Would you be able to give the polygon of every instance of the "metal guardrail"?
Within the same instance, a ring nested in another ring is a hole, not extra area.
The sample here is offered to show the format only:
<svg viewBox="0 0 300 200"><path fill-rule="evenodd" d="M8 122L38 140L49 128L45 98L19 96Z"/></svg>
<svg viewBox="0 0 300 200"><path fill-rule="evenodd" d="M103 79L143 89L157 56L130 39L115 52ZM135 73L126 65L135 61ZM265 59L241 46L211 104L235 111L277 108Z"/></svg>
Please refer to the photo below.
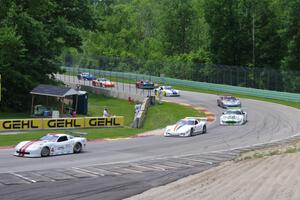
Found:
<svg viewBox="0 0 300 200"><path fill-rule="evenodd" d="M273 99L289 101L296 102L300 102L300 94L296 93L281 92L275 91L266 90L251 88L235 86L219 84L193 81L176 79L174 78L160 77L147 75L124 72L107 71L94 69L80 68L67 67L63 67L67 72L72 73L70 72L76 73L79 71L84 72L88 71L93 74L100 74L107 77L117 77L117 78L133 80L145 79L160 83L164 83L172 85L185 86L202 89L217 91L227 93L233 93L252 96L256 97L260 97Z"/></svg>

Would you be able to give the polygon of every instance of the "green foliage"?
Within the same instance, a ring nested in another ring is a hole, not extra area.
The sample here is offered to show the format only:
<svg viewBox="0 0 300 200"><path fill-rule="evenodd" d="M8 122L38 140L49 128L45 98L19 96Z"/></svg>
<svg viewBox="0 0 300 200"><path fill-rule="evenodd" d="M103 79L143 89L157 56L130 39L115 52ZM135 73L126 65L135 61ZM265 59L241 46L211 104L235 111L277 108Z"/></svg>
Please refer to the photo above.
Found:
<svg viewBox="0 0 300 200"><path fill-rule="evenodd" d="M35 86L41 83L54 83L53 74L60 71L58 59L57 58L61 53L64 47L72 47L77 48L81 46L81 37L79 33L79 28L93 28L94 25L93 18L89 3L83 0L67 1L69 0L54 0L44 1L40 0L32 1L0 0L1 7L0 22L1 27L0 32L0 72L2 75L2 92L1 110L7 109L22 110L26 109L30 105L29 96L30 90Z"/></svg>
<svg viewBox="0 0 300 200"><path fill-rule="evenodd" d="M168 0L155 1L149 0L105 0L99 1L71 0L28 1L6 0L0 0L0 70L3 80L1 109L26 109L30 103L28 93L35 85L42 83L54 83L53 75L60 70L58 65L65 62L67 66L79 65L89 68L97 66L103 69L109 69L138 72L156 75L165 74L166 76L203 81L210 81L217 77L217 83L222 83L266 89L276 89L300 92L299 74L300 66L300 0ZM238 76L239 71L226 73L227 67L207 64L212 63L253 67L253 72L246 73L244 82L233 81L232 77ZM268 73L270 68L282 71L272 80L273 73ZM225 71L224 75L218 75L220 69Z"/></svg>
<svg viewBox="0 0 300 200"><path fill-rule="evenodd" d="M283 68L285 69L300 70L300 64L299 66L300 60L300 14L299 16L300 8L300 1L298 0L292 0L294 1L289 1L284 7L286 8L287 12L287 18L285 21L286 28L284 30L284 37L287 41L286 45L287 51L283 60Z"/></svg>
<svg viewBox="0 0 300 200"><path fill-rule="evenodd" d="M271 2L267 0L241 0L237 1L233 0L207 0L205 6L205 18L209 26L209 33L211 41L211 49L214 61L218 63L233 65L246 65L253 66L279 68L281 55L282 55L281 40L278 33L279 25L278 21L272 8Z"/></svg>
<svg viewBox="0 0 300 200"><path fill-rule="evenodd" d="M164 103L160 105L156 105L149 108L146 120L142 129L136 129L128 127L132 123L133 119L134 111L134 105L125 100L123 100L107 97L100 95L91 94L89 97L89 115L96 116L102 115L103 109L106 106L109 110L110 114L124 116L125 120L125 128L104 128L84 129L80 130L88 133L87 137L89 141L90 140L105 138L111 138L128 137L133 136L139 133L165 127L170 124L174 123L180 119L189 116L204 116L204 113L201 113L196 110L192 108L171 103ZM4 135L0 134L0 146L16 145L18 142L26 140L33 140L41 137L49 132L49 130L41 130L39 131L23 132L20 134L12 134ZM26 114L18 113L1 113L0 118L27 118ZM66 130L50 130L53 132L64 133ZM169 113L172 112L172 115ZM160 120L156 120L159 118Z"/></svg>
<svg viewBox="0 0 300 200"><path fill-rule="evenodd" d="M160 2L165 11L162 17L163 30L162 28L163 34L163 42L165 50L165 55L174 55L186 53L190 52L191 48L191 41L192 21L195 15L194 11L192 8L191 0L164 0Z"/></svg>

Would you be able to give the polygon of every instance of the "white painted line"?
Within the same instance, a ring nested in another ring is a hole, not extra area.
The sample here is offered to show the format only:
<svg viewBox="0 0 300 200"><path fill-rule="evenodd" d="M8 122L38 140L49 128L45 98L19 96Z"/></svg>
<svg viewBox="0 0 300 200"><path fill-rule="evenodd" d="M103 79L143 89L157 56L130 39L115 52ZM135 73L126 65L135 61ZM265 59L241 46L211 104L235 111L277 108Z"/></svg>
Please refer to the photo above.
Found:
<svg viewBox="0 0 300 200"><path fill-rule="evenodd" d="M31 172L36 176L39 176L50 180L51 182L55 182L55 180L50 178L46 176L41 175L41 174Z"/></svg>
<svg viewBox="0 0 300 200"><path fill-rule="evenodd" d="M203 160L195 159L186 158L182 158L180 159L184 159L192 161L199 162L206 163L210 165L215 164L212 162Z"/></svg>
<svg viewBox="0 0 300 200"><path fill-rule="evenodd" d="M137 173L142 173L144 172L132 169L124 168L119 168L125 170L126 170L130 172ZM118 170L118 168L114 169L117 170Z"/></svg>
<svg viewBox="0 0 300 200"><path fill-rule="evenodd" d="M96 172L94 172L87 170L75 167L72 167L73 170L76 171L87 174L90 176L96 177L101 176L105 176L102 174L100 174Z"/></svg>
<svg viewBox="0 0 300 200"><path fill-rule="evenodd" d="M99 168L92 168L99 171L105 172L108 173L106 172L116 175L121 175L121 173L113 172L105 169ZM113 169L113 168L112 167L112 169ZM104 175L105 175L105 174L104 173Z"/></svg>
<svg viewBox="0 0 300 200"><path fill-rule="evenodd" d="M161 164L154 164L154 167L158 166L159 167L160 167L165 170L170 169L177 169L177 167L170 166Z"/></svg>
<svg viewBox="0 0 300 200"><path fill-rule="evenodd" d="M168 160L168 162L172 162L178 164L189 167L196 167L194 166L189 164L183 163L177 161L176 163L176 161Z"/></svg>
<svg viewBox="0 0 300 200"><path fill-rule="evenodd" d="M151 167L152 167L161 171L165 171L168 170L164 168L160 165L156 164L156 166L151 165Z"/></svg>
<svg viewBox="0 0 300 200"><path fill-rule="evenodd" d="M11 174L25 180L31 182L31 183L35 183L38 182L32 179L30 179L26 177L21 175L14 172L10 172L10 174Z"/></svg>
<svg viewBox="0 0 300 200"><path fill-rule="evenodd" d="M148 170L155 171L159 170L157 168L145 167L147 166L139 165L131 165L138 168L142 168Z"/></svg>

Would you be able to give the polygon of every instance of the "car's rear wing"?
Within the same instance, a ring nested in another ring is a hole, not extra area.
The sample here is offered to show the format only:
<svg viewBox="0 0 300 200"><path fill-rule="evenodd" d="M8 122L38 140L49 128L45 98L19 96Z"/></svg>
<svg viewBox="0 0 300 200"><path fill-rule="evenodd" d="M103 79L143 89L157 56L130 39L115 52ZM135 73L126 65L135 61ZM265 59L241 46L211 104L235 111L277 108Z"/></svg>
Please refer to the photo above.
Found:
<svg viewBox="0 0 300 200"><path fill-rule="evenodd" d="M185 119L196 119L202 121L207 121L207 117L185 117Z"/></svg>
<svg viewBox="0 0 300 200"><path fill-rule="evenodd" d="M71 131L67 131L68 134L73 135L79 135L81 137L85 136L89 133L83 132Z"/></svg>

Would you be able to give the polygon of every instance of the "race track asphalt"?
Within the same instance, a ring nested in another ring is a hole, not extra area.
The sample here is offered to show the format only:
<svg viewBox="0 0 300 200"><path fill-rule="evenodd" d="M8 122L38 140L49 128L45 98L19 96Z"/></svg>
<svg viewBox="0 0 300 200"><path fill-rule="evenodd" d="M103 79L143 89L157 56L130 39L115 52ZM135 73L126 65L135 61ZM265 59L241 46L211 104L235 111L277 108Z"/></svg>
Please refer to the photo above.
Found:
<svg viewBox="0 0 300 200"><path fill-rule="evenodd" d="M242 126L220 126L218 120L224 109L217 107L216 103L217 95L181 91L181 97L165 98L169 101L185 103L203 107L214 113L216 117L215 123L208 125L208 134L185 138L174 138L159 136L142 137L125 140L98 142L89 143L86 151L82 154L48 157L50 158L21 158L12 156L13 149L0 149L0 193L1 199L71 199L120 199L134 195L156 186L165 184L194 173L200 172L214 166L223 161L231 159L244 147L281 140L300 134L300 110L282 105L254 100L242 99L242 103L248 114L248 122Z"/></svg>

